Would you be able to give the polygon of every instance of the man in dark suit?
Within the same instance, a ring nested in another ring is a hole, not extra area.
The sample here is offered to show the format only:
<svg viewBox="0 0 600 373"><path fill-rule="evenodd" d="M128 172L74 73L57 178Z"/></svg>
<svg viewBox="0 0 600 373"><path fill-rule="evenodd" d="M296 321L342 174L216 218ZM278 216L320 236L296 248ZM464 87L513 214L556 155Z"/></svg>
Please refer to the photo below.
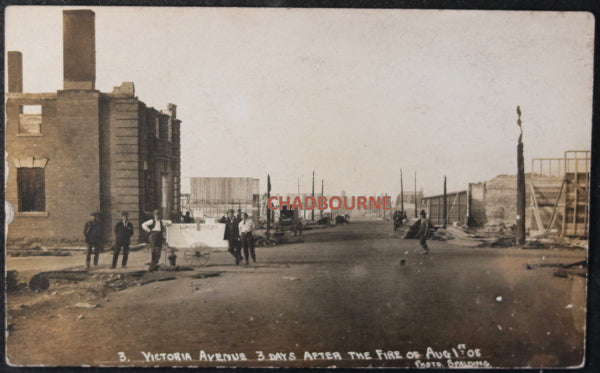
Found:
<svg viewBox="0 0 600 373"><path fill-rule="evenodd" d="M117 264L119 253L123 248L122 267L125 268L127 264L130 241L131 236L134 234L134 229L132 223L128 221L128 212L123 211L121 215L122 220L118 222L115 226L115 242L113 258L111 269L115 269Z"/></svg>
<svg viewBox="0 0 600 373"><path fill-rule="evenodd" d="M94 250L94 266L98 266L99 256L102 247L103 233L103 227L98 217L99 215L96 211L91 214L91 220L85 223L83 234L88 247L86 259L86 268L90 269L90 263L91 259L92 247Z"/></svg>
<svg viewBox="0 0 600 373"><path fill-rule="evenodd" d="M242 262L241 249L239 238L239 221L234 215L234 210L230 209L227 213L227 218L225 222L224 240L228 240L228 244L229 252L234 256L236 264L237 265Z"/></svg>

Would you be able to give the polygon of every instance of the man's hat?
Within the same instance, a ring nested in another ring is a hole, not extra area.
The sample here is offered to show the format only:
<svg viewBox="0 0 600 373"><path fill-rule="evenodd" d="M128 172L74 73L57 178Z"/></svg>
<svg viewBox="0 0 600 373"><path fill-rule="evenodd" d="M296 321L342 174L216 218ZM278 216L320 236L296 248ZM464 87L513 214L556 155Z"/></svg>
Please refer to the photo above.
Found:
<svg viewBox="0 0 600 373"><path fill-rule="evenodd" d="M122 213L121 211L121 216L125 216L128 217L128 212L127 211L123 211Z"/></svg>

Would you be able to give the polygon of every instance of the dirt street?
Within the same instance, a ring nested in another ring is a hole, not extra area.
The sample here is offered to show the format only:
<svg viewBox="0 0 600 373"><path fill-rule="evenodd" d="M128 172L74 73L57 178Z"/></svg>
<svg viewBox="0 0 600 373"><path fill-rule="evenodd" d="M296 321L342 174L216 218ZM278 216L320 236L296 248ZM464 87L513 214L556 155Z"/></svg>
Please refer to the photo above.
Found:
<svg viewBox="0 0 600 373"><path fill-rule="evenodd" d="M257 249L257 265L237 266L228 252L213 253L208 266L191 271L159 271L154 275L167 280L126 287L119 291L106 286L106 282L146 268L151 254L142 251L131 254L129 269L109 270L111 253L102 254L99 268L92 271L89 281L51 280L50 289L37 293L27 290L8 292L7 351L11 365L195 366L444 367L474 366L509 367L554 367L577 366L583 363L585 308L585 278L575 275L555 276L556 266L587 259L585 250L523 250L515 248L478 248L475 241L430 241L431 253L427 256L420 255L418 240L403 240L393 233L391 222L353 222L349 225L304 232L305 242ZM79 254L68 257L7 257L7 269L18 269L20 282L38 272L53 269L81 269L85 259ZM203 273L210 275L204 278L191 277Z"/></svg>

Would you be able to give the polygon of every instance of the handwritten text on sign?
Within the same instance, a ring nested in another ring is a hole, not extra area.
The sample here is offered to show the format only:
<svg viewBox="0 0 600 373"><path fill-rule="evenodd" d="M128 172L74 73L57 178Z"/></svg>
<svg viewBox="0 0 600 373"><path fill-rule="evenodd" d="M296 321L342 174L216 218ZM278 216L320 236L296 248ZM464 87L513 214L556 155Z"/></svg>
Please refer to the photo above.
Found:
<svg viewBox="0 0 600 373"><path fill-rule="evenodd" d="M169 246L177 248L207 247L214 248L220 248L227 247L227 241L223 240L224 234L225 224L215 223L203 223L201 224L173 224L167 227L167 242Z"/></svg>

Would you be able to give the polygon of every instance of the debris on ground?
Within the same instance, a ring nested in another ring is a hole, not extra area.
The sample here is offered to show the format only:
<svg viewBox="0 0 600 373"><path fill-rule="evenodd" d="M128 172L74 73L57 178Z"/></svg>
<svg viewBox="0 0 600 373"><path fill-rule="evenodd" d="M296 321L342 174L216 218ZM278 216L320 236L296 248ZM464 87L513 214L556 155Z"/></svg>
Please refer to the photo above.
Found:
<svg viewBox="0 0 600 373"><path fill-rule="evenodd" d="M130 245L129 250L130 252L134 251L138 251L147 247L148 247L148 244L146 243L140 243L142 244Z"/></svg>
<svg viewBox="0 0 600 373"><path fill-rule="evenodd" d="M99 306L97 304L93 304L81 302L79 302L74 305L73 306L73 307L78 308L95 308Z"/></svg>
<svg viewBox="0 0 600 373"><path fill-rule="evenodd" d="M201 273L191 276L193 278L203 278L214 277L219 276L221 272L205 272Z"/></svg>
<svg viewBox="0 0 600 373"><path fill-rule="evenodd" d="M7 291L9 291L18 289L18 281L17 279L18 275L18 271L14 270L9 270L7 271L6 272L6 283Z"/></svg>
<svg viewBox="0 0 600 373"><path fill-rule="evenodd" d="M481 238L479 237L469 237L475 235L470 235L461 227L448 226L446 229L448 233L455 237L464 239L465 238Z"/></svg>
<svg viewBox="0 0 600 373"><path fill-rule="evenodd" d="M108 280L104 282L104 287L110 289L117 290L122 290L129 287L145 285L157 281L166 281L178 278L165 273L158 272L136 271L134 272L124 273L116 275L109 275Z"/></svg>
<svg viewBox="0 0 600 373"><path fill-rule="evenodd" d="M47 278L42 274L35 274L30 280L29 285L30 289L37 292L39 291L43 291L48 289L50 285L48 278Z"/></svg>
<svg viewBox="0 0 600 373"><path fill-rule="evenodd" d="M174 277L170 276L172 277L167 277L151 279L150 279L137 284L140 286L144 285L158 281L167 281L176 279L176 277Z"/></svg>
<svg viewBox="0 0 600 373"><path fill-rule="evenodd" d="M193 267L185 266L165 266L167 267L162 266L158 268L161 271L194 271L194 269Z"/></svg>
<svg viewBox="0 0 600 373"><path fill-rule="evenodd" d="M432 235L430 239L433 240L445 241L449 240L454 239L454 235L448 231L450 230L448 229L442 228L438 228L433 235ZM457 230L459 229L454 229Z"/></svg>
<svg viewBox="0 0 600 373"><path fill-rule="evenodd" d="M292 281L299 281L300 279L295 277L285 276L283 277L282 278L282 279L286 279Z"/></svg>
<svg viewBox="0 0 600 373"><path fill-rule="evenodd" d="M479 244L478 247L489 247L504 248L513 247L516 245L516 241L514 236L512 236L507 237L498 237L490 241L487 240Z"/></svg>
<svg viewBox="0 0 600 373"><path fill-rule="evenodd" d="M72 256L71 252L65 249L48 249L41 246L36 246L27 248L19 249L11 249L7 250L7 254L12 257L17 257L40 256Z"/></svg>
<svg viewBox="0 0 600 373"><path fill-rule="evenodd" d="M583 260L568 264L554 263L528 264L526 264L526 269L529 270L537 268L559 268L552 274L556 277L567 278L570 276L574 276L587 277L587 261Z"/></svg>

